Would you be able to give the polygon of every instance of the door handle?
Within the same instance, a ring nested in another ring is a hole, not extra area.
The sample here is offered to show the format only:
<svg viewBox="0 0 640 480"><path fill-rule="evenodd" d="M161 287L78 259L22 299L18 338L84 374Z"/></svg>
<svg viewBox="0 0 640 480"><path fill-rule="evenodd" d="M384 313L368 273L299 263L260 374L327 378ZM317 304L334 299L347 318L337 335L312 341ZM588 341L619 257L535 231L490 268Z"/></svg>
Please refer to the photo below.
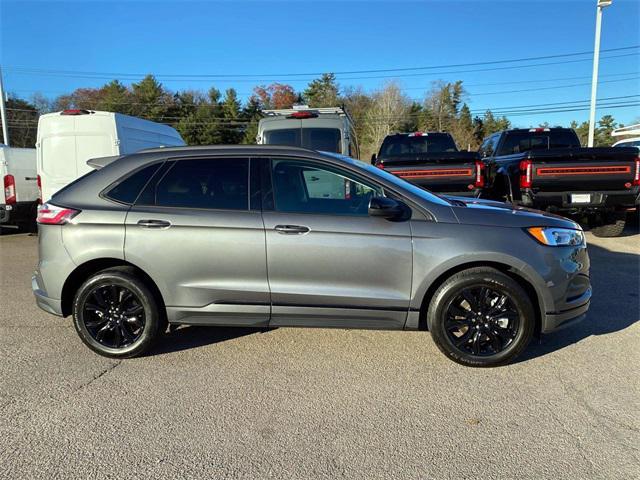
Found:
<svg viewBox="0 0 640 480"><path fill-rule="evenodd" d="M274 229L279 233L284 234L289 234L298 235L307 233L310 231L309 227L296 225L276 225Z"/></svg>
<svg viewBox="0 0 640 480"><path fill-rule="evenodd" d="M159 229L168 228L171 226L171 222L163 220L148 219L138 220L137 225L144 228L152 228Z"/></svg>

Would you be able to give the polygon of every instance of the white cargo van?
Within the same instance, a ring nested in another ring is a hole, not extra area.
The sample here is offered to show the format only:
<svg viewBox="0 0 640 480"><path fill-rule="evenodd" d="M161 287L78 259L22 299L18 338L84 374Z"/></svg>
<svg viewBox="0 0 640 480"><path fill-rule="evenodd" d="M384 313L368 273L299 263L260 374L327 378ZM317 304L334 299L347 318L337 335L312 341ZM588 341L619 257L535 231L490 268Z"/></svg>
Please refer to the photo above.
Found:
<svg viewBox="0 0 640 480"><path fill-rule="evenodd" d="M184 141L176 130L166 125L134 117L112 112L81 110L67 110L43 115L39 118L36 147L37 153L37 168L42 190L42 201L48 201L54 193L91 170L86 162L91 158L123 155L144 149L162 146L176 146L185 145Z"/></svg>
<svg viewBox="0 0 640 480"><path fill-rule="evenodd" d="M612 147L636 147L640 151L640 124L632 125L615 129L611 132L611 137L623 137L622 139L614 143Z"/></svg>
<svg viewBox="0 0 640 480"><path fill-rule="evenodd" d="M346 111L340 107L318 108L311 108L306 105L294 105L292 109L263 110L264 118L260 119L258 128L257 143L262 144L298 146L316 150L343 154L358 159L359 154L352 120Z"/></svg>
<svg viewBox="0 0 640 480"><path fill-rule="evenodd" d="M0 178L3 182L4 192L0 199L0 234L6 231L7 227L26 227L35 222L37 207L39 200L39 194L37 182L36 157L36 150L25 148L13 148L0 144Z"/></svg>

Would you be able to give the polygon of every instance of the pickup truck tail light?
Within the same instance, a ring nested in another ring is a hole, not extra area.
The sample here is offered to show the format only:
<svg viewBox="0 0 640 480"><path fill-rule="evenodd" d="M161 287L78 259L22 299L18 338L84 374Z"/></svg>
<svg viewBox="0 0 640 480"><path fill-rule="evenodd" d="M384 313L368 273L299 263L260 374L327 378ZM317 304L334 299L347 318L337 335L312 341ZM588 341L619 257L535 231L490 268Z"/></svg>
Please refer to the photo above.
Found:
<svg viewBox="0 0 640 480"><path fill-rule="evenodd" d="M475 164L475 175L474 186L477 188L483 188L485 185L485 174L484 176L485 168L485 163L476 159Z"/></svg>
<svg viewBox="0 0 640 480"><path fill-rule="evenodd" d="M41 176L39 175L37 175L37 183L38 193L38 197L37 201L38 205L41 205L42 203L43 198L42 191L42 185Z"/></svg>
<svg viewBox="0 0 640 480"><path fill-rule="evenodd" d="M531 188L532 184L532 161L527 159L521 161L519 165L520 173L520 188Z"/></svg>
<svg viewBox="0 0 640 480"><path fill-rule="evenodd" d="M382 160L378 160L380 161L377 161L375 165L376 167L384 170L385 166L384 168L384 162Z"/></svg>
<svg viewBox="0 0 640 480"><path fill-rule="evenodd" d="M632 184L634 186L640 186L640 156L638 157L637 157L635 161L634 172L634 176Z"/></svg>
<svg viewBox="0 0 640 480"><path fill-rule="evenodd" d="M56 225L63 225L67 223L81 211L62 207L46 203L40 206L38 210L37 223L41 224Z"/></svg>
<svg viewBox="0 0 640 480"><path fill-rule="evenodd" d="M4 189L5 203L8 205L12 205L16 203L16 189L15 180L14 176L9 174L4 176Z"/></svg>

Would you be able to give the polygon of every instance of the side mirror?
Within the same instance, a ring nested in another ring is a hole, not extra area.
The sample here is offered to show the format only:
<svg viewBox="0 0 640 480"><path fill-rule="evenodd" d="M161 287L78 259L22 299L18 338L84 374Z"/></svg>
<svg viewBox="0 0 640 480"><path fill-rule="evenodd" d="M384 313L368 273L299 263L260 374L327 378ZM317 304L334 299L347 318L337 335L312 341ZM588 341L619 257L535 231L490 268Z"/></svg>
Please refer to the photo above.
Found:
<svg viewBox="0 0 640 480"><path fill-rule="evenodd" d="M376 153L372 154L371 159L371 164L374 165L375 165L377 158L376 154L374 154Z"/></svg>
<svg viewBox="0 0 640 480"><path fill-rule="evenodd" d="M386 218L387 219L397 219L403 216L406 211L406 206L402 203L393 199L385 197L374 197L370 199L368 210L369 216Z"/></svg>

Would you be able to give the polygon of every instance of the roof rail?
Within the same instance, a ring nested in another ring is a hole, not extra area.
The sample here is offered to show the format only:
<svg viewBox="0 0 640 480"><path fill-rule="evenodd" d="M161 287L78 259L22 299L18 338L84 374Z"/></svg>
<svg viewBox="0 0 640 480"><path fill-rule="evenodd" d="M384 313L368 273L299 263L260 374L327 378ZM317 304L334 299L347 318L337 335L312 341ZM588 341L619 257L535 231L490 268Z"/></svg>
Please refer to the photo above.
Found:
<svg viewBox="0 0 640 480"><path fill-rule="evenodd" d="M615 129L611 132L611 136L616 137L620 136L633 135L640 135L640 124L628 125L630 126L620 127Z"/></svg>
<svg viewBox="0 0 640 480"><path fill-rule="evenodd" d="M307 111L319 114L330 114L347 115L347 113L343 107L324 107L312 108L306 105L294 105L293 108L287 109L268 109L262 110L262 113L267 116L287 116L297 112L303 111Z"/></svg>

